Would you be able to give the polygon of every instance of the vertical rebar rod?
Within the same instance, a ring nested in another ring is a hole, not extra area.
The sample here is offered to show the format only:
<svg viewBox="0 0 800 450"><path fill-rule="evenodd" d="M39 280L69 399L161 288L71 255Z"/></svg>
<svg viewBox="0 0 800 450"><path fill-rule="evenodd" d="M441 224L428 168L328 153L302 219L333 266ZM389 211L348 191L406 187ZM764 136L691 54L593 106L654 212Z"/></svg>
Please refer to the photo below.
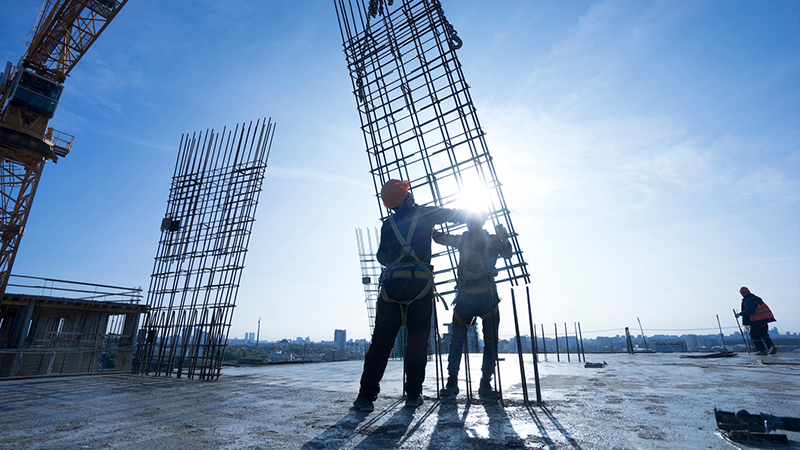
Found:
<svg viewBox="0 0 800 450"><path fill-rule="evenodd" d="M543 323L539 325L541 325L542 339L542 344L545 361L547 361L548 356L547 355L546 344L546 340L544 328L544 324Z"/></svg>
<svg viewBox="0 0 800 450"><path fill-rule="evenodd" d="M581 351L583 355L583 361L586 362L585 351L585 349L582 337L581 325L579 321L578 323L578 329L580 341Z"/></svg>
<svg viewBox="0 0 800 450"><path fill-rule="evenodd" d="M468 332L464 339L466 340L462 344L464 356L465 369L466 387L466 393L468 400L473 398L472 388L471 373L469 353L469 345Z"/></svg>
<svg viewBox="0 0 800 450"><path fill-rule="evenodd" d="M570 354L568 338L568 330L566 322L564 323L565 345L568 362L572 362L570 360Z"/></svg>
<svg viewBox="0 0 800 450"><path fill-rule="evenodd" d="M517 346L517 350L519 362L523 395L525 403L529 403L527 383L527 379L525 374L523 358L522 342L519 329L519 325L514 288L511 288L512 307L513 311L515 330L516 334L515 335Z"/></svg>
<svg viewBox="0 0 800 450"><path fill-rule="evenodd" d="M554 323L555 343L556 346L557 362L560 362L560 354L558 338L557 329L557 325L558 324Z"/></svg>
<svg viewBox="0 0 800 450"><path fill-rule="evenodd" d="M532 316L532 310L530 298L530 291L529 286L526 286L527 303L529 315L529 324L531 332L532 350L536 396L537 404L541 404L541 392L538 365L538 345L536 335L536 329L533 323Z"/></svg>
<svg viewBox="0 0 800 450"><path fill-rule="evenodd" d="M641 334L646 348L649 352L649 347L647 342L646 339L641 322L639 319L639 317L637 317L637 320L640 326L640 328Z"/></svg>
<svg viewBox="0 0 800 450"><path fill-rule="evenodd" d="M581 354L580 341L578 337L577 322L573 322L574 328L574 333L576 344L576 354L578 358L578 362L581 362Z"/></svg>
<svg viewBox="0 0 800 450"><path fill-rule="evenodd" d="M441 343L439 328L437 301L438 295L435 294L432 302L434 321L435 336L434 337L435 354L436 373L437 383L436 394L438 400L439 396L440 389L444 387L444 370L442 366ZM441 386L439 385L441 380Z"/></svg>
<svg viewBox="0 0 800 450"><path fill-rule="evenodd" d="M738 327L739 327L740 333L747 349L749 355L750 353L751 355L751 350L749 342L747 338L744 334L738 319L738 317L735 309L733 309L733 313Z"/></svg>
<svg viewBox="0 0 800 450"><path fill-rule="evenodd" d="M724 336L721 326L720 320L718 315L717 313L716 317L718 324L719 329L722 342L723 346L723 351L727 351L727 347L725 343Z"/></svg>

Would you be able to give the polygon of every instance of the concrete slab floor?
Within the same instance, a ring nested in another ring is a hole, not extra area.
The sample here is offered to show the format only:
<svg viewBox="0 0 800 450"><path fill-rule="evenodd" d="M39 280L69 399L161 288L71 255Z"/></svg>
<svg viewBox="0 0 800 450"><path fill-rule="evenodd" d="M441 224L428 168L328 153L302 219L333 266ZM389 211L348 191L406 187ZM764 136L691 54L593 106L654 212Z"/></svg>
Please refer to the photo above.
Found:
<svg viewBox="0 0 800 450"><path fill-rule="evenodd" d="M678 354L588 355L591 362L609 362L603 369L587 369L572 356L572 362L556 362L553 354L539 365L544 405L527 407L522 400L518 356L504 353L500 369L506 404L465 399L463 378L458 401L436 401L435 364L429 363L425 388L426 402L418 409L404 408L401 397L402 361L390 361L374 413L360 413L349 409L357 393L362 361L226 368L217 383L125 374L2 381L0 387L0 449L374 449L397 448L420 449L489 449L512 448L557 449L666 449L800 448L800 435L789 432L790 446L749 445L732 444L717 433L712 408L789 416L800 416L800 353L785 353L767 357L741 355L732 359L680 359ZM532 360L528 354L524 365L534 400ZM471 356L473 384L479 379L480 355ZM786 364L762 365L760 360Z"/></svg>

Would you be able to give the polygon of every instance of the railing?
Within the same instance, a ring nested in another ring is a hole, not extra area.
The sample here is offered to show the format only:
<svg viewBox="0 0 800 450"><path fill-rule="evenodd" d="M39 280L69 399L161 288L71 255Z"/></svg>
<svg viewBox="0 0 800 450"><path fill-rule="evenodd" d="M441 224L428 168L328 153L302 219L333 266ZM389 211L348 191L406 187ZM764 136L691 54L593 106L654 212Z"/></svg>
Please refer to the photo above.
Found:
<svg viewBox="0 0 800 450"><path fill-rule="evenodd" d="M143 299L141 288L124 287L98 284L64 280L20 275L10 275L8 288L14 288L13 293L32 295L49 296L80 300L115 302L138 303ZM11 293L12 289L7 289L7 293Z"/></svg>
<svg viewBox="0 0 800 450"><path fill-rule="evenodd" d="M35 348L115 348L129 346L131 342L130 336L115 334L98 334L74 332L62 332L53 331L49 332L40 332L38 337L32 341L30 347Z"/></svg>
<svg viewBox="0 0 800 450"><path fill-rule="evenodd" d="M59 157L66 157L70 152L74 142L74 136L68 134L49 127L45 136L45 139L49 141L53 147L53 152Z"/></svg>

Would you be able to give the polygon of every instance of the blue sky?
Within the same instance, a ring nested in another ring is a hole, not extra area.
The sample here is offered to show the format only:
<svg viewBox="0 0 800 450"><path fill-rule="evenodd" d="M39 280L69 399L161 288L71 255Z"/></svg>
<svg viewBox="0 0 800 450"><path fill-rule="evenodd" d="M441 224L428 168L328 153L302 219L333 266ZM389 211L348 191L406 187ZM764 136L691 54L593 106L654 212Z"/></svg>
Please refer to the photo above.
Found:
<svg viewBox="0 0 800 450"><path fill-rule="evenodd" d="M465 43L458 53L529 265L536 323L581 322L586 334L617 334L641 318L646 333L714 332L718 313L724 327L735 327L730 308L739 308L738 287L747 285L774 309L779 330L800 332L800 5L796 2L615 2L443 1L444 10ZM45 168L13 273L147 288L181 133L217 128L270 115L278 125L231 331L233 338L255 330L260 315L264 340L301 337L332 340L334 328L346 329L350 338L369 337L354 229L378 226L378 210L332 2L165 2L131 0L72 72L51 126L77 136L72 155ZM17 63L41 3L37 0L4 1L0 16L0 60ZM507 339L513 330L509 293L503 288L501 334Z"/></svg>

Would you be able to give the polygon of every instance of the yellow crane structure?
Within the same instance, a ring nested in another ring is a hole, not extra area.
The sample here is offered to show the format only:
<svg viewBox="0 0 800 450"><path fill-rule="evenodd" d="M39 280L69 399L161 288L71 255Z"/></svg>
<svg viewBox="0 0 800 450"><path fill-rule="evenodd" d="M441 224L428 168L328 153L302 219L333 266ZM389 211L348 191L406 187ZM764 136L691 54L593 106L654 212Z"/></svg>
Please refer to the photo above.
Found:
<svg viewBox="0 0 800 450"><path fill-rule="evenodd" d="M47 125L53 117L63 89L63 84L69 73L128 0L45 0L33 28L27 51L15 68L9 61L0 77L0 206L0 298L4 294L44 165L49 160L56 162L59 157L65 157L71 150L74 140L73 136L55 130Z"/></svg>

